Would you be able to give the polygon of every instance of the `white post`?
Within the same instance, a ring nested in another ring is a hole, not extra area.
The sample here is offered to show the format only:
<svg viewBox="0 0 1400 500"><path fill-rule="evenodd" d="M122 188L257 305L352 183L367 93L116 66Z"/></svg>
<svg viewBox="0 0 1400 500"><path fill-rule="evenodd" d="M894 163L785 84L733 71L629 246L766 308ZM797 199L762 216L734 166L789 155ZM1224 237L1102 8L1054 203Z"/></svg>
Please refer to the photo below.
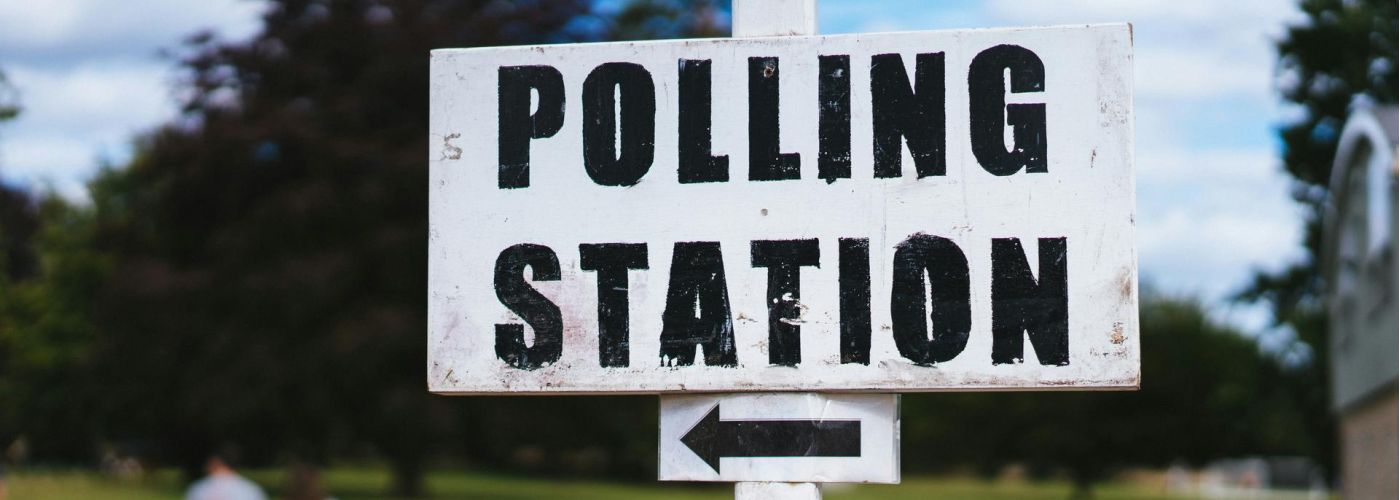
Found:
<svg viewBox="0 0 1400 500"><path fill-rule="evenodd" d="M735 500L821 500L821 492L815 483L750 482L736 482L735 487Z"/></svg>
<svg viewBox="0 0 1400 500"><path fill-rule="evenodd" d="M732 0L732 37L788 36L817 35L816 0Z"/></svg>
<svg viewBox="0 0 1400 500"><path fill-rule="evenodd" d="M817 35L816 0L732 0L732 37L788 36ZM815 483L749 482L736 482L735 487L735 500L821 500L821 492Z"/></svg>

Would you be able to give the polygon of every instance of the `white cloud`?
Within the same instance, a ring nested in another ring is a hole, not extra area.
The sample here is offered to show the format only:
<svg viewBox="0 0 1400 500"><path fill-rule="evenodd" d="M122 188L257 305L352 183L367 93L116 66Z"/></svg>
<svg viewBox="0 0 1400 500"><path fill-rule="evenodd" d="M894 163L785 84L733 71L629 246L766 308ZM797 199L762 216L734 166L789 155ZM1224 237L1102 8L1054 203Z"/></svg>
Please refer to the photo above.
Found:
<svg viewBox="0 0 1400 500"><path fill-rule="evenodd" d="M154 56L158 49L174 47L185 37L197 31L212 29L229 39L241 39L256 32L262 3L242 0L193 1L171 0L0 0L0 52L1 60L40 63L67 64L79 59L93 59L117 56Z"/></svg>
<svg viewBox="0 0 1400 500"><path fill-rule="evenodd" d="M1139 251L1144 275L1167 290L1199 294L1210 300L1222 299L1244 284L1256 269L1276 269L1279 256L1298 256L1299 233L1296 229L1296 211L1283 207L1261 207L1240 199L1237 210L1204 211L1181 208L1155 213L1146 209L1140 214L1138 230ZM1201 193L1202 197L1220 197L1223 193ZM1190 196L1181 196L1179 201L1187 203L1195 201Z"/></svg>
<svg viewBox="0 0 1400 500"><path fill-rule="evenodd" d="M999 18L1013 22L1034 24L1063 23L1133 22L1138 24L1176 25L1188 29L1199 26L1213 26L1227 29L1244 25L1261 25L1274 26L1285 20L1296 18L1294 0L1254 0L1246 2L1222 2L1210 0L1063 0L1052 2L1029 2L1021 0L992 0L986 5Z"/></svg>
<svg viewBox="0 0 1400 500"><path fill-rule="evenodd" d="M1186 150L1172 149L1145 150L1140 147L1137 159L1137 181L1151 189L1150 194L1158 190L1170 190L1190 188L1211 189L1224 188L1254 192L1262 192L1252 188L1261 184L1280 185L1285 185L1284 180L1278 174L1279 161L1273 151L1267 148ZM1284 201L1285 196L1268 196Z"/></svg>
<svg viewBox="0 0 1400 500"><path fill-rule="evenodd" d="M1195 99L1231 95L1263 101L1273 101L1270 93L1272 81L1272 57L1266 53L1259 57L1240 57L1240 54L1222 53L1215 51L1192 50L1188 47L1147 46L1137 48L1135 56L1135 78L1137 97L1145 99Z"/></svg>
<svg viewBox="0 0 1400 500"><path fill-rule="evenodd" d="M1164 290L1199 294L1210 300L1222 300L1245 283L1256 268L1273 269L1300 255L1299 243L1301 236L1298 208L1287 198L1287 182L1277 171L1277 160L1270 149L1247 150L1203 150L1146 154L1138 156L1138 244L1144 276Z"/></svg>
<svg viewBox="0 0 1400 500"><path fill-rule="evenodd" d="M1077 0L1042 2L995 0L986 6L996 19L1011 24L1056 24L1128 22L1134 25L1138 96L1147 99L1191 99L1231 96L1269 103L1274 102L1272 92L1274 51L1273 44L1287 24L1300 22L1301 15L1292 0L1262 0L1243 2L1225 2L1210 0L1141 0L1137 1Z"/></svg>
<svg viewBox="0 0 1400 500"><path fill-rule="evenodd" d="M0 44L27 48L39 45L53 44L61 41L64 34L73 30L82 16L79 2L55 2L42 6L36 2L20 0L2 0L0 4Z"/></svg>
<svg viewBox="0 0 1400 500"><path fill-rule="evenodd" d="M64 68L17 66L9 68L9 77L20 93L23 111L20 117L0 131L0 177L29 184L49 184L66 194L82 194L81 186L99 165L98 158L119 162L127 160L133 135L169 119L176 112L165 81L170 70L166 66L150 61L103 61Z"/></svg>
<svg viewBox="0 0 1400 500"><path fill-rule="evenodd" d="M52 69L21 66L10 68L9 76L20 93L25 112L20 123L25 128L53 132L76 132L80 136L98 132L106 134L130 132L132 127L146 125L169 116L173 106L166 83L171 70L161 63L142 61L119 61L114 63L83 64L70 68Z"/></svg>
<svg viewBox="0 0 1400 500"><path fill-rule="evenodd" d="M85 198L84 184L99 165L99 159L120 163L129 158L131 138L172 118L177 111L171 93L172 61L158 57L158 50L178 47L183 38L195 32L213 29L222 39L245 39L257 31L263 3L240 0L197 1L161 0L65 0L38 2L31 0L0 0L0 67L19 90L23 111L19 118L0 129L0 179L36 186L50 186L72 199Z"/></svg>
<svg viewBox="0 0 1400 500"><path fill-rule="evenodd" d="M78 200L85 198L86 194L83 180L90 175L102 153L94 148L92 143L83 139L49 136L4 136L5 147L0 152L0 173L6 181L17 181L33 189L52 188L67 198Z"/></svg>

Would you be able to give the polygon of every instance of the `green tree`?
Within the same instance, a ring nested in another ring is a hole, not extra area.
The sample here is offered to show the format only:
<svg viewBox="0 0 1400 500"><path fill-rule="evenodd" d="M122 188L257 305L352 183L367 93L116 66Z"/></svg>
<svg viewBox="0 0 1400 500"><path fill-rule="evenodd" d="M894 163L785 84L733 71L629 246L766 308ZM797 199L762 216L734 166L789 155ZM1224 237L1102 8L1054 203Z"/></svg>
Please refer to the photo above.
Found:
<svg viewBox="0 0 1400 500"><path fill-rule="evenodd" d="M38 203L34 215L38 230L29 244L38 264L30 276L20 279L0 275L0 443L23 437L41 460L71 460L91 457L97 435L91 415L94 409L88 368L95 331L91 310L106 275L107 259L92 247L92 212L86 208L72 206L60 198L49 196Z"/></svg>
<svg viewBox="0 0 1400 500"><path fill-rule="evenodd" d="M435 397L425 388L428 64L432 48L599 41L639 21L619 20L641 8L656 9L635 19L670 19L630 33L687 25L690 21L663 1L630 4L615 14L599 15L586 1L472 1L282 0L269 3L262 31L247 42L225 43L204 35L193 38L182 62L189 94L181 118L144 138L131 165L105 173L92 184L96 248L113 259L111 273L94 309L101 331L94 349L94 376L103 382L99 434L120 442L150 442L164 459L184 463L193 474L211 447L235 443L255 463L289 454L310 463L359 454L367 447L391 463L399 494L419 494L423 469L431 456L449 451L486 465L513 465L521 446L539 438L555 470L590 448L631 457L637 451L635 429L655 426L633 420L653 413L654 402L640 398L530 400ZM618 460L609 469L646 470L635 461Z"/></svg>
<svg viewBox="0 0 1400 500"><path fill-rule="evenodd" d="M570 21L588 12L582 2L323 1L289 0L269 3L261 32L246 43L222 43L208 36L194 37L183 63L191 96L183 105L185 117L145 138L133 163L98 180L93 201L99 213L98 244L118 260L98 306L100 378L118 382L106 394L105 431L117 439L150 439L193 472L213 447L236 443L255 462L284 452L314 463L370 445L391 463L400 493L419 494L424 461L434 448L455 440L461 414L448 399L427 395L424 383L426 210L427 86L429 51L436 48L574 41L583 35L567 32Z"/></svg>
<svg viewBox="0 0 1400 500"><path fill-rule="evenodd" d="M96 290L101 284L103 261L91 249L91 213L53 196L34 198L24 189L0 183L0 445L22 438L42 449L41 459L70 458L90 452L94 435L88 416L91 410L83 373L94 333L88 314ZM15 118L20 110L17 93L0 72L0 123Z"/></svg>
<svg viewBox="0 0 1400 500"><path fill-rule="evenodd" d="M1271 308L1276 325L1290 328L1311 353L1306 362L1289 371L1285 380L1306 415L1307 433L1312 439L1310 454L1331 470L1335 465L1335 429L1328 397L1328 360L1323 275L1320 267L1324 208L1329 196L1328 183L1339 136L1353 99L1363 95L1382 103L1397 102L1397 4L1390 0L1302 0L1299 5L1307 21L1289 27L1284 38L1278 44L1279 91L1284 100L1298 106L1302 112L1298 119L1280 128L1284 171L1293 179L1292 196L1303 208L1305 258L1278 272L1259 272L1239 296L1241 300L1263 303Z"/></svg>
<svg viewBox="0 0 1400 500"><path fill-rule="evenodd" d="M1182 460L1197 466L1214 459L1252 454L1298 453L1304 448L1298 437L1301 426L1291 400L1276 387L1280 370L1277 360L1261 351L1254 341L1233 329L1212 321L1197 301L1144 294L1141 310L1142 385L1138 392L971 393L905 396L904 461L912 469L943 469L970 464L987 475L1010 463L1022 463L1041 474L1062 470L1076 483L1078 496L1088 496L1092 484L1127 466L1163 466Z"/></svg>
<svg viewBox="0 0 1400 500"><path fill-rule="evenodd" d="M14 300L16 283L29 278L36 272L37 265L32 241L38 225L38 219L33 201L25 191L8 185L0 180L0 402L8 410L0 418L0 446L16 438L14 416L17 401L10 386L13 382L15 342L16 335L9 325L9 306ZM0 70L0 124L13 120L20 112L16 90L9 82L4 73Z"/></svg>

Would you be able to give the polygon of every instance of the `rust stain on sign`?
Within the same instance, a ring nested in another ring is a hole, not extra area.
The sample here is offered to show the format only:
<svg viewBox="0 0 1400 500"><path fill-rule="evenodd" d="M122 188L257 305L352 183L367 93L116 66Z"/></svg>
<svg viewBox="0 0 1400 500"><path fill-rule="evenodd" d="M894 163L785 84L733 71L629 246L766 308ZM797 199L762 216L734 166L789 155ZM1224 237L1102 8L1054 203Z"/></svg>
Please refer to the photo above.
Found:
<svg viewBox="0 0 1400 500"><path fill-rule="evenodd" d="M1114 324L1110 337L1111 342L1116 345L1121 345L1126 339L1123 329L1123 324L1120 322Z"/></svg>

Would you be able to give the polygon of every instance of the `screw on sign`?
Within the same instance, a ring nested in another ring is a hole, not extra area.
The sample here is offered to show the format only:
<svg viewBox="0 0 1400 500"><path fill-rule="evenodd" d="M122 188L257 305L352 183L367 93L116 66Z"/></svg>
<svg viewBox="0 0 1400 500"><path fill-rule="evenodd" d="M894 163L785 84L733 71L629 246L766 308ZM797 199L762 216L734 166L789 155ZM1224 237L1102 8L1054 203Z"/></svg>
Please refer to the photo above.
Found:
<svg viewBox="0 0 1400 500"><path fill-rule="evenodd" d="M662 479L739 481L897 481L897 392L969 390L1135 389L1139 378L1132 144L1131 31L1125 24L1050 28L751 38L441 50L433 51L430 132L441 139L430 153L429 389L440 394L662 394ZM736 2L736 30L771 27L774 34L811 34L811 1ZM874 413L823 411L836 395L787 394L797 400L732 396L671 406L684 393L761 393L769 391L865 392L840 404L886 408ZM775 10L788 3L801 7L788 16Z"/></svg>

